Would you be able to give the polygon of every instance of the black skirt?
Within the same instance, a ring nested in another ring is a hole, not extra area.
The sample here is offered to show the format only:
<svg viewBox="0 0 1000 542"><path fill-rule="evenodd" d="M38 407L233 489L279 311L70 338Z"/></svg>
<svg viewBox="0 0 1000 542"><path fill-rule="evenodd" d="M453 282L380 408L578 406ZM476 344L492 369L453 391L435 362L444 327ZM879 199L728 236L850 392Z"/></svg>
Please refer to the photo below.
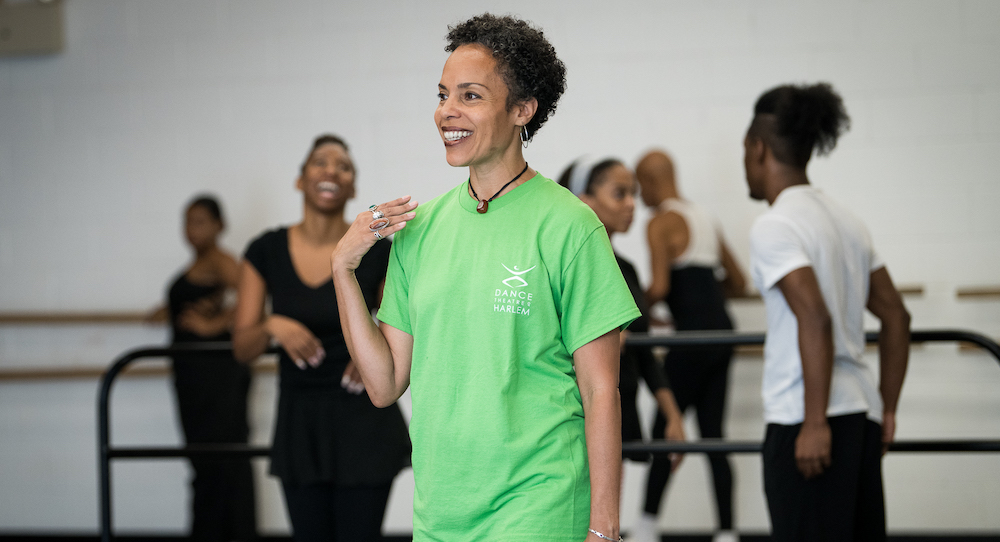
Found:
<svg viewBox="0 0 1000 542"><path fill-rule="evenodd" d="M330 483L343 487L377 486L389 483L410 461L410 444L407 428L398 405L382 408L375 407L366 393L351 395L338 384L327 383L320 385L281 386L278 402L275 431L272 444L270 472L288 485L299 486L320 483ZM281 362L285 367L292 362L282 358ZM325 363L335 364L329 358ZM336 364L346 368L346 363Z"/></svg>

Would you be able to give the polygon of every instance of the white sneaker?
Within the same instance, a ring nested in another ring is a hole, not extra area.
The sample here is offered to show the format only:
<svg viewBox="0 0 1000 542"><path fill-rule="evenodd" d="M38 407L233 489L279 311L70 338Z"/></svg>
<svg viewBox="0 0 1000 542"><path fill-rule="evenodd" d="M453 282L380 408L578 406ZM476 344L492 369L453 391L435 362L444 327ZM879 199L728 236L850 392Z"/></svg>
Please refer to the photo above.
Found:
<svg viewBox="0 0 1000 542"><path fill-rule="evenodd" d="M734 531L718 531L713 538L713 542L739 542L739 538L738 534Z"/></svg>
<svg viewBox="0 0 1000 542"><path fill-rule="evenodd" d="M629 536L625 539L629 542L660 542L661 540L658 532L657 521L657 517L651 514L643 513L629 531Z"/></svg>

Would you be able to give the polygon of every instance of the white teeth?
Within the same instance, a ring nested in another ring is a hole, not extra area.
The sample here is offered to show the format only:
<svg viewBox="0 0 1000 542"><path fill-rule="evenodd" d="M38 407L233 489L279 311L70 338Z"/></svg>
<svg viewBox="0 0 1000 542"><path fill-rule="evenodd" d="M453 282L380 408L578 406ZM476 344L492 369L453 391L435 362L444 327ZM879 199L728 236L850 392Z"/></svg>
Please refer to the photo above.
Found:
<svg viewBox="0 0 1000 542"><path fill-rule="evenodd" d="M330 192L335 193L339 192L340 188L337 184L327 181L322 181L317 184L317 189L322 192Z"/></svg>
<svg viewBox="0 0 1000 542"><path fill-rule="evenodd" d="M473 132L461 130L459 131L444 131L444 137L446 141L456 141L465 137L468 137Z"/></svg>

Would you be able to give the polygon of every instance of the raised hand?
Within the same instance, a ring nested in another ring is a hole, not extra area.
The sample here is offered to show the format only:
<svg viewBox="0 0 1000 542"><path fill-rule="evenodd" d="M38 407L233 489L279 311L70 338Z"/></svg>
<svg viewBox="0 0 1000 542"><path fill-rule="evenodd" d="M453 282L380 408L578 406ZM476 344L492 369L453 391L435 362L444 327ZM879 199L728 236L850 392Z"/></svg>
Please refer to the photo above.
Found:
<svg viewBox="0 0 1000 542"><path fill-rule="evenodd" d="M406 196L369 208L358 215L347 232L338 243L331 257L332 272L335 274L339 271L347 270L352 272L358 268L362 258L378 240L401 230L407 222L415 217L414 210L418 204L410 201L410 196Z"/></svg>

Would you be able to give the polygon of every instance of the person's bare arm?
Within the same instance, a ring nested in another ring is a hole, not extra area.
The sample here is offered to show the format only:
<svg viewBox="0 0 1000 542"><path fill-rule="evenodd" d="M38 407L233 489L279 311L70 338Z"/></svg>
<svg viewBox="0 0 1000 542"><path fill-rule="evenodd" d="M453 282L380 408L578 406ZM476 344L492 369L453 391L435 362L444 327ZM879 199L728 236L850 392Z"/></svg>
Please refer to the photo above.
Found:
<svg viewBox="0 0 1000 542"><path fill-rule="evenodd" d="M143 319L144 323L167 323L170 319L170 311L168 306L164 305L160 305L145 315Z"/></svg>
<svg viewBox="0 0 1000 542"><path fill-rule="evenodd" d="M185 329L203 337L212 337L233 329L235 308L232 294L239 288L240 269L239 265L231 255L218 249L209 256L209 262L211 266L213 275L225 286L225 293L216 297L204 298L196 304L189 306L177 316L177 323L180 328Z"/></svg>
<svg viewBox="0 0 1000 542"><path fill-rule="evenodd" d="M647 304L651 307L656 303L665 299L670 290L670 274L672 261L683 253L687 246L689 234L686 223L680 215L674 212L669 212L654 216L650 221L647 228L647 240L649 248L652 279L649 287L646 292Z"/></svg>
<svg viewBox="0 0 1000 542"><path fill-rule="evenodd" d="M657 403L667 422L664 432L663 438L667 440L681 442L686 441L686 436L684 426L684 417L677 404L674 396L670 388L660 388L654 392ZM671 461L671 469L674 470L679 467L683 459L684 454L680 453L670 453L669 457Z"/></svg>
<svg viewBox="0 0 1000 542"><path fill-rule="evenodd" d="M617 330L613 330L582 346L573 353L575 367L584 410L586 441L590 472L591 490L591 505L590 528L614 539L619 538L619 505L621 482L621 401L618 388L619 366L619 334ZM586 541L601 542L595 535L589 534Z"/></svg>
<svg viewBox="0 0 1000 542"><path fill-rule="evenodd" d="M746 279L741 267L737 262L720 233L719 240L720 260L726 275L722 283L723 290L727 297L733 298L746 296Z"/></svg>
<svg viewBox="0 0 1000 542"><path fill-rule="evenodd" d="M333 268L333 275L340 319L348 349L355 367L360 375L372 403L378 407L390 406L401 396L408 386L412 359L413 339L411 335L385 323L375 324L368 309L354 272L338 265L335 252Z"/></svg>
<svg viewBox="0 0 1000 542"><path fill-rule="evenodd" d="M886 268L883 267L871 273L869 295L867 307L880 321L881 325L879 337L880 379L880 391L883 402L883 454L894 439L896 422L895 415L901 390L907 369L910 345L910 316Z"/></svg>
<svg viewBox="0 0 1000 542"><path fill-rule="evenodd" d="M796 440L795 453L798 468L807 479L819 476L831 463L831 434L826 415L829 400L834 351L831 319L812 267L802 267L791 272L777 282L777 286L781 291L798 324L798 339L803 375L805 412L802 427Z"/></svg>
<svg viewBox="0 0 1000 542"><path fill-rule="evenodd" d="M244 261L241 269L236 308L234 312L233 339L234 356L238 361L245 362L251 361L264 352L273 337L278 341L299 368L306 369L306 364L318 366L326 356L321 343L303 324L296 320L280 315L264 316L264 307L267 290L265 281L250 262Z"/></svg>
<svg viewBox="0 0 1000 542"><path fill-rule="evenodd" d="M213 262L217 273L223 283L229 288L235 289L239 288L239 282L241 274L241 266L233 256L221 250L217 252Z"/></svg>
<svg viewBox="0 0 1000 542"><path fill-rule="evenodd" d="M219 307L219 300L202 299L202 301L186 309L178 315L177 320L178 327L202 337L213 337L231 329L233 311L233 307Z"/></svg>
<svg viewBox="0 0 1000 542"><path fill-rule="evenodd" d="M364 211L358 215L331 255L331 267L341 323L349 352L373 404L379 407L389 406L399 398L409 385L413 345L413 336L386 323L376 325L366 304L355 274L363 257L376 242L376 238L368 226L372 221L372 212ZM386 236L398 232L415 216L416 202L411 202L408 196L377 206L379 210L388 221L388 225L379 234Z"/></svg>
<svg viewBox="0 0 1000 542"><path fill-rule="evenodd" d="M267 292L264 280L250 262L243 261L241 268L237 297L237 305L234 313L233 340L234 357L240 362L248 362L254 359L265 351L270 341L270 336L264 329L263 323L264 317L264 309Z"/></svg>

